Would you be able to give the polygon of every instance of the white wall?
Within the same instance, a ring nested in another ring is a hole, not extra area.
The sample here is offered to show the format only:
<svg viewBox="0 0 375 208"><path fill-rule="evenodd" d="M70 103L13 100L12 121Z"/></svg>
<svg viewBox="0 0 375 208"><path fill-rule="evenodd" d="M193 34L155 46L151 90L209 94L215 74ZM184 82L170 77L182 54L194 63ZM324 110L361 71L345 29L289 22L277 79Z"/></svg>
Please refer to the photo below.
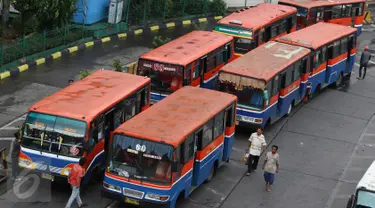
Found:
<svg viewBox="0 0 375 208"><path fill-rule="evenodd" d="M225 0L227 4L228 8L239 7L243 7L245 6L245 2L246 0ZM246 4L246 6L250 6L258 4L259 3L268 2L271 0L247 0ZM272 0L272 3L276 3L279 1L277 0Z"/></svg>

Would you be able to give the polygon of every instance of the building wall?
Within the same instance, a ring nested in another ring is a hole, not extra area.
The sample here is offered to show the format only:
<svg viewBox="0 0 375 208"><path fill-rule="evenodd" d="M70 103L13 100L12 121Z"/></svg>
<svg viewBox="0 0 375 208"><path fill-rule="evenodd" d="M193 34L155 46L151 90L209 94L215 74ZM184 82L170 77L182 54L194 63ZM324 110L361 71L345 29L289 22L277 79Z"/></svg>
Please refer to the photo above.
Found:
<svg viewBox="0 0 375 208"><path fill-rule="evenodd" d="M77 7L77 10L73 17L73 22L82 24L83 22L86 24L92 24L108 18L108 12L110 1L111 0L78 0L76 7ZM86 3L86 18L84 18L84 6Z"/></svg>

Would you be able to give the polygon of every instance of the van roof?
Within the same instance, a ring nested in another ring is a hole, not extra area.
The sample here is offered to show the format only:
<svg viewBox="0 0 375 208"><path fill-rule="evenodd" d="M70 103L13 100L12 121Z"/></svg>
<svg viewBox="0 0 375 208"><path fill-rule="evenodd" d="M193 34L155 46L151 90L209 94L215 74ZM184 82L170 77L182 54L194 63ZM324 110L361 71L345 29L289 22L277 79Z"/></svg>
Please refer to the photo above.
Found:
<svg viewBox="0 0 375 208"><path fill-rule="evenodd" d="M208 31L193 31L180 37L165 44L144 54L140 56L140 59L144 59L159 62L174 64L185 66L200 58L205 55L214 50L233 40L233 37L222 34L212 32Z"/></svg>
<svg viewBox="0 0 375 208"><path fill-rule="evenodd" d="M331 6L340 4L344 4L357 3L365 2L365 0L279 0L279 3L283 3L293 5L302 7L306 8L310 9L308 8L323 6Z"/></svg>
<svg viewBox="0 0 375 208"><path fill-rule="evenodd" d="M362 188L364 188L371 191L375 191L375 161L373 161L373 162L367 170L359 182L357 186L357 189Z"/></svg>
<svg viewBox="0 0 375 208"><path fill-rule="evenodd" d="M98 70L87 77L68 86L41 100L34 104L29 110L35 112L65 117L89 122L102 112L108 108L144 86L150 82L149 78L126 73L109 70Z"/></svg>
<svg viewBox="0 0 375 208"><path fill-rule="evenodd" d="M282 70L299 59L305 56L310 53L310 50L302 47L270 41L265 44L249 52L243 56L228 64L221 68L220 71L238 75L248 77L259 79L267 82L274 76Z"/></svg>
<svg viewBox="0 0 375 208"><path fill-rule="evenodd" d="M325 23L321 22L305 28L283 36L277 39L276 41L281 42L297 45L309 48L314 49L314 50L326 44L341 38L347 35L358 32L355 28L350 27L336 24L329 23Z"/></svg>
<svg viewBox="0 0 375 208"><path fill-rule="evenodd" d="M297 13L297 9L293 7L283 5L266 3L261 3L254 6L251 6L233 13L227 16L218 22L219 24L223 24L235 26L239 26L245 28L255 30L263 26L277 21L287 16ZM241 25L232 23L238 21L242 23Z"/></svg>
<svg viewBox="0 0 375 208"><path fill-rule="evenodd" d="M123 134L139 138L168 144L174 146L175 148L183 142L185 138L202 126L209 120L237 100L236 96L229 94L217 91L195 87L187 86L175 92L154 105L150 108L134 117L123 124L114 131L115 134Z"/></svg>

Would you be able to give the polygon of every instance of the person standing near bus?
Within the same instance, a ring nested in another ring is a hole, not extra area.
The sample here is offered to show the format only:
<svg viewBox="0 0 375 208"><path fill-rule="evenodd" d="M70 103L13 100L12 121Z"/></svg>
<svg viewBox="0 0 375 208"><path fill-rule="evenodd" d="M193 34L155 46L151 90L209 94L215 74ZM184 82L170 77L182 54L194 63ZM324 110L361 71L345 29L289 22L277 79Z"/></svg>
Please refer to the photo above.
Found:
<svg viewBox="0 0 375 208"><path fill-rule="evenodd" d="M263 151L266 151L266 143L264 135L262 133L262 129L259 127L255 133L251 134L250 138L249 139L249 156L247 161L248 169L247 174L245 175L249 176L251 172L255 171L257 169L259 158L263 148Z"/></svg>
<svg viewBox="0 0 375 208"><path fill-rule="evenodd" d="M77 202L79 207L83 207L86 206L82 201L80 195L80 189L81 179L82 179L84 175L84 171L83 167L86 162L86 158L81 158L79 161L79 166L78 164L74 164L72 168L68 177L68 181L72 188L72 193L70 197L66 206L66 208L70 208L74 200L76 199Z"/></svg>
<svg viewBox="0 0 375 208"><path fill-rule="evenodd" d="M19 161L20 146L22 134L22 127L19 127L18 131L14 134L15 138L15 139L12 144L13 145L12 154L11 152L12 164L12 179L16 181L20 180L19 175L19 169L18 165Z"/></svg>
<svg viewBox="0 0 375 208"><path fill-rule="evenodd" d="M266 183L266 191L269 192L270 192L271 185L274 183L275 174L279 172L279 154L277 153L278 149L278 147L277 145L273 145L272 147L272 151L267 153L265 159L262 169L264 170L264 179Z"/></svg>
<svg viewBox="0 0 375 208"><path fill-rule="evenodd" d="M369 50L368 46L366 46L365 45L364 50L361 55L360 64L359 73L359 77L357 78L362 79L360 78L364 79L366 75L367 67L372 55L371 54L368 50ZM362 73L362 69L363 67L364 71L363 77L361 77Z"/></svg>

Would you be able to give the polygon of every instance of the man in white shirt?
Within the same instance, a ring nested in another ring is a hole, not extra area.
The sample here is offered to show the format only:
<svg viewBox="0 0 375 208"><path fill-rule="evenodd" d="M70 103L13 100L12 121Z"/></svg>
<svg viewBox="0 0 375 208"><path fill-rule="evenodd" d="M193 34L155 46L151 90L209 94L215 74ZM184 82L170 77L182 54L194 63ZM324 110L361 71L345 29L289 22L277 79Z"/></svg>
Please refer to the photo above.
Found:
<svg viewBox="0 0 375 208"><path fill-rule="evenodd" d="M251 172L256 170L258 165L259 158L263 149L264 152L266 149L266 143L264 135L262 133L262 129L260 128L258 128L256 133L251 134L251 135L249 139L249 155L247 163L248 163L248 171L246 175L249 176Z"/></svg>

